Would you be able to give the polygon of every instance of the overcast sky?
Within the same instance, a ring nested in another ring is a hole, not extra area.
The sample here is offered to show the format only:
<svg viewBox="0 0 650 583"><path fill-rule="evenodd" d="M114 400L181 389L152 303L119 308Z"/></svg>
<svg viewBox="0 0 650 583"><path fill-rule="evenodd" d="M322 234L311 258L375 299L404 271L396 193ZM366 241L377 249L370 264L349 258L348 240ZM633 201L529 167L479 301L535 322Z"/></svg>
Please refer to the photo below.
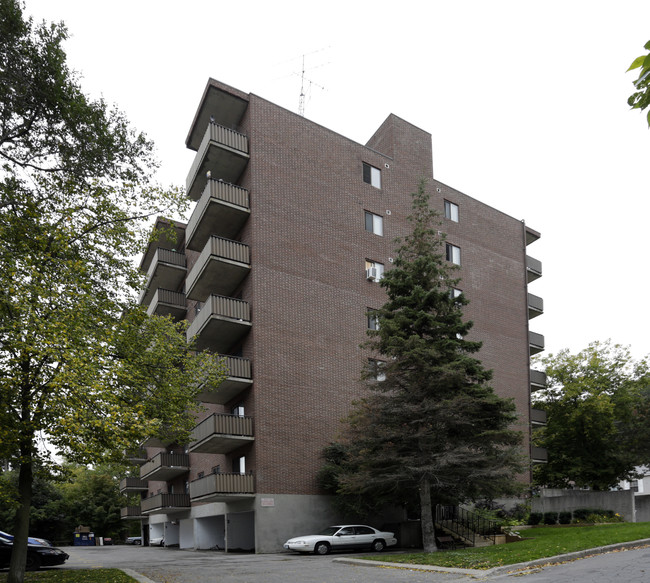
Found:
<svg viewBox="0 0 650 583"><path fill-rule="evenodd" d="M650 353L648 305L650 206L648 180L650 137L643 114L630 111L625 101L633 89L634 74L625 70L650 38L650 1L561 0L428 0L323 2L207 0L113 0L104 3L85 0L26 0L26 12L38 20L65 21L72 36L66 45L70 66L81 74L84 92L116 104L137 128L155 141L162 164L161 183L183 184L195 154L185 148L184 141L207 80L211 77L298 112L304 59L305 117L363 144L391 112L432 134L434 175L439 180L526 223L543 235L527 252L543 262L543 278L531 284L529 291L544 298L545 314L531 321L531 330L545 334L547 353L566 348L576 352L592 341L609 339L630 346L637 358Z"/></svg>

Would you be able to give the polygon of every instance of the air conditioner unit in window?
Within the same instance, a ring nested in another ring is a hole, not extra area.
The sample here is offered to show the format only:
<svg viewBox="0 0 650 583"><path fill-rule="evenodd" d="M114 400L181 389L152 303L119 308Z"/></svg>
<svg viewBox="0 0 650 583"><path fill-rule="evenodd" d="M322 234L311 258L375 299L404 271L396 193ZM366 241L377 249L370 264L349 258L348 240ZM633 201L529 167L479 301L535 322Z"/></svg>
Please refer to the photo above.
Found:
<svg viewBox="0 0 650 583"><path fill-rule="evenodd" d="M378 272L377 268L372 267L374 268L368 268L366 271L366 276L367 280L374 281L378 279Z"/></svg>

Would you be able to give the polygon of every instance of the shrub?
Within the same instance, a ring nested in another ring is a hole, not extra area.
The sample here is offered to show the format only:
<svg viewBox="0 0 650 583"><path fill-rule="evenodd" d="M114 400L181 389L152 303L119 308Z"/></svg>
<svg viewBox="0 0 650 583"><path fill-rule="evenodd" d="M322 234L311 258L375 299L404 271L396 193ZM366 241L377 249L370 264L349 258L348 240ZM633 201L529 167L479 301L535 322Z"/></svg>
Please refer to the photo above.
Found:
<svg viewBox="0 0 650 583"><path fill-rule="evenodd" d="M543 523L546 525L553 525L557 523L558 519L558 513L556 512L545 512L543 515Z"/></svg>
<svg viewBox="0 0 650 583"><path fill-rule="evenodd" d="M572 519L572 513L569 511L564 511L559 513L559 518L558 520L560 524L570 524Z"/></svg>
<svg viewBox="0 0 650 583"><path fill-rule="evenodd" d="M538 512L531 512L529 516L528 523L530 525L538 525L542 521L543 515L542 513Z"/></svg>

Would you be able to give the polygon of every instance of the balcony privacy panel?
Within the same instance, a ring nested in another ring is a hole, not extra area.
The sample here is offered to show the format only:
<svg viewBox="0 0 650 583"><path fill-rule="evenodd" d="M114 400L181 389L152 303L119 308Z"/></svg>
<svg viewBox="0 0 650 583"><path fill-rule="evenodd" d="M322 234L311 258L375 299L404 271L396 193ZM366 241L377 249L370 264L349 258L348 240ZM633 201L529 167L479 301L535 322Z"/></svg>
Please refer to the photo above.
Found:
<svg viewBox="0 0 650 583"><path fill-rule="evenodd" d="M218 386L214 387L206 385L201 386L201 391L197 397L201 402L217 404L226 404L247 388L252 385L252 379L251 360L242 357L226 356L225 362L228 372L228 377L221 382Z"/></svg>

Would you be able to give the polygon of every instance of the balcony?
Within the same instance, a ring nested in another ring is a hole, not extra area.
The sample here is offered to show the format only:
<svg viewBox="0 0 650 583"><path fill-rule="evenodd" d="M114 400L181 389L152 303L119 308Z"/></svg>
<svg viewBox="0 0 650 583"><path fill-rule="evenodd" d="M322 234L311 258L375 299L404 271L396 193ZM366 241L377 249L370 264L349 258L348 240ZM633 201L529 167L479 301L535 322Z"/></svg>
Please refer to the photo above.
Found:
<svg viewBox="0 0 650 583"><path fill-rule="evenodd" d="M168 481L189 471L189 456L186 454L164 453L159 453L140 467L140 478L143 480Z"/></svg>
<svg viewBox="0 0 650 583"><path fill-rule="evenodd" d="M124 507L120 509L121 520L139 520L144 518L142 511L140 506L127 506L129 507Z"/></svg>
<svg viewBox="0 0 650 583"><path fill-rule="evenodd" d="M148 306L151 302L155 293L158 288L169 289L173 290L178 288L185 278L187 271L185 254L168 249L162 248L157 248L147 273L147 283L145 288L140 297L140 304Z"/></svg>
<svg viewBox="0 0 650 583"><path fill-rule="evenodd" d="M156 222L152 231L151 239L143 255L140 266L140 271L147 272L153 260L155 253L158 248L173 249L181 248L185 236L186 224L159 217Z"/></svg>
<svg viewBox="0 0 650 583"><path fill-rule="evenodd" d="M526 260L527 282L530 283L534 281L542 276L542 265L541 261L527 255Z"/></svg>
<svg viewBox="0 0 650 583"><path fill-rule="evenodd" d="M543 299L535 295L528 293L528 318L531 319L535 317L543 314Z"/></svg>
<svg viewBox="0 0 650 583"><path fill-rule="evenodd" d="M239 395L243 391L252 385L252 380L251 363L249 359L230 356L225 357L225 363L228 370L228 375L217 387L213 387L203 384L200 389L202 391L197 395L197 399L203 402L223 405Z"/></svg>
<svg viewBox="0 0 650 583"><path fill-rule="evenodd" d="M126 452L125 455L125 459L130 463L136 465L140 465L146 462L148 458L146 451L142 447L134 450Z"/></svg>
<svg viewBox="0 0 650 583"><path fill-rule="evenodd" d="M207 183L202 195L191 216L186 229L186 245L189 250L201 251L213 233L228 238L233 238L238 234L250 215L249 196L248 190L226 182L210 179Z"/></svg>
<svg viewBox="0 0 650 583"><path fill-rule="evenodd" d="M121 480L119 488L120 492L124 494L147 491L148 489L148 482L137 478L132 477L128 477Z"/></svg>
<svg viewBox="0 0 650 583"><path fill-rule="evenodd" d="M212 294L187 330L187 336L188 342L195 340L198 351L207 348L219 353L227 353L230 348L241 340L250 330L252 326L250 319L250 307L247 302L232 298Z"/></svg>
<svg viewBox="0 0 650 583"><path fill-rule="evenodd" d="M547 384L547 377L545 372L530 369L530 388L531 392L546 388Z"/></svg>
<svg viewBox="0 0 650 583"><path fill-rule="evenodd" d="M225 454L254 441L253 432L253 418L245 416L222 414L212 414L196 426L191 433L189 449L190 453L200 453Z"/></svg>
<svg viewBox="0 0 650 583"><path fill-rule="evenodd" d="M533 332L529 331L529 352L530 356L540 353L544 350L545 342L544 336L540 334Z"/></svg>
<svg viewBox="0 0 650 583"><path fill-rule="evenodd" d="M531 446L531 461L534 463L548 463L548 454L546 448Z"/></svg>
<svg viewBox="0 0 650 583"><path fill-rule="evenodd" d="M199 148L205 128L212 118L218 123L230 127L240 124L248 106L249 100L248 94L211 78L207 85L186 140L187 147L195 151Z"/></svg>
<svg viewBox="0 0 650 583"><path fill-rule="evenodd" d="M190 506L190 498L189 494L179 493L161 493L142 500L141 503L142 513L146 515L157 514L167 514L189 510Z"/></svg>
<svg viewBox="0 0 650 583"><path fill-rule="evenodd" d="M545 410L533 408L531 409L530 420L532 427L538 427L545 426L547 422L547 415Z"/></svg>
<svg viewBox="0 0 650 583"><path fill-rule="evenodd" d="M204 301L212 293L227 296L234 292L250 271L250 253L248 245L235 241L215 236L211 236L202 252L187 277L186 284L186 294L189 299Z"/></svg>
<svg viewBox="0 0 650 583"><path fill-rule="evenodd" d="M149 315L171 316L175 320L179 320L184 318L187 310L185 295L184 293L159 288L154 293L147 311Z"/></svg>
<svg viewBox="0 0 650 583"><path fill-rule="evenodd" d="M220 179L233 184L237 181L247 165L250 158L247 136L238 132L215 123L209 123L186 180L186 188L188 197L196 202L202 194L208 179L208 171L213 179Z"/></svg>
<svg viewBox="0 0 650 583"><path fill-rule="evenodd" d="M541 236L541 234L537 231L527 226L525 227L526 245L526 246L538 240Z"/></svg>
<svg viewBox="0 0 650 583"><path fill-rule="evenodd" d="M254 485L254 478L252 474L225 473L214 473L190 482L190 497L193 502L228 502L238 500L247 499L253 497L255 492Z"/></svg>

